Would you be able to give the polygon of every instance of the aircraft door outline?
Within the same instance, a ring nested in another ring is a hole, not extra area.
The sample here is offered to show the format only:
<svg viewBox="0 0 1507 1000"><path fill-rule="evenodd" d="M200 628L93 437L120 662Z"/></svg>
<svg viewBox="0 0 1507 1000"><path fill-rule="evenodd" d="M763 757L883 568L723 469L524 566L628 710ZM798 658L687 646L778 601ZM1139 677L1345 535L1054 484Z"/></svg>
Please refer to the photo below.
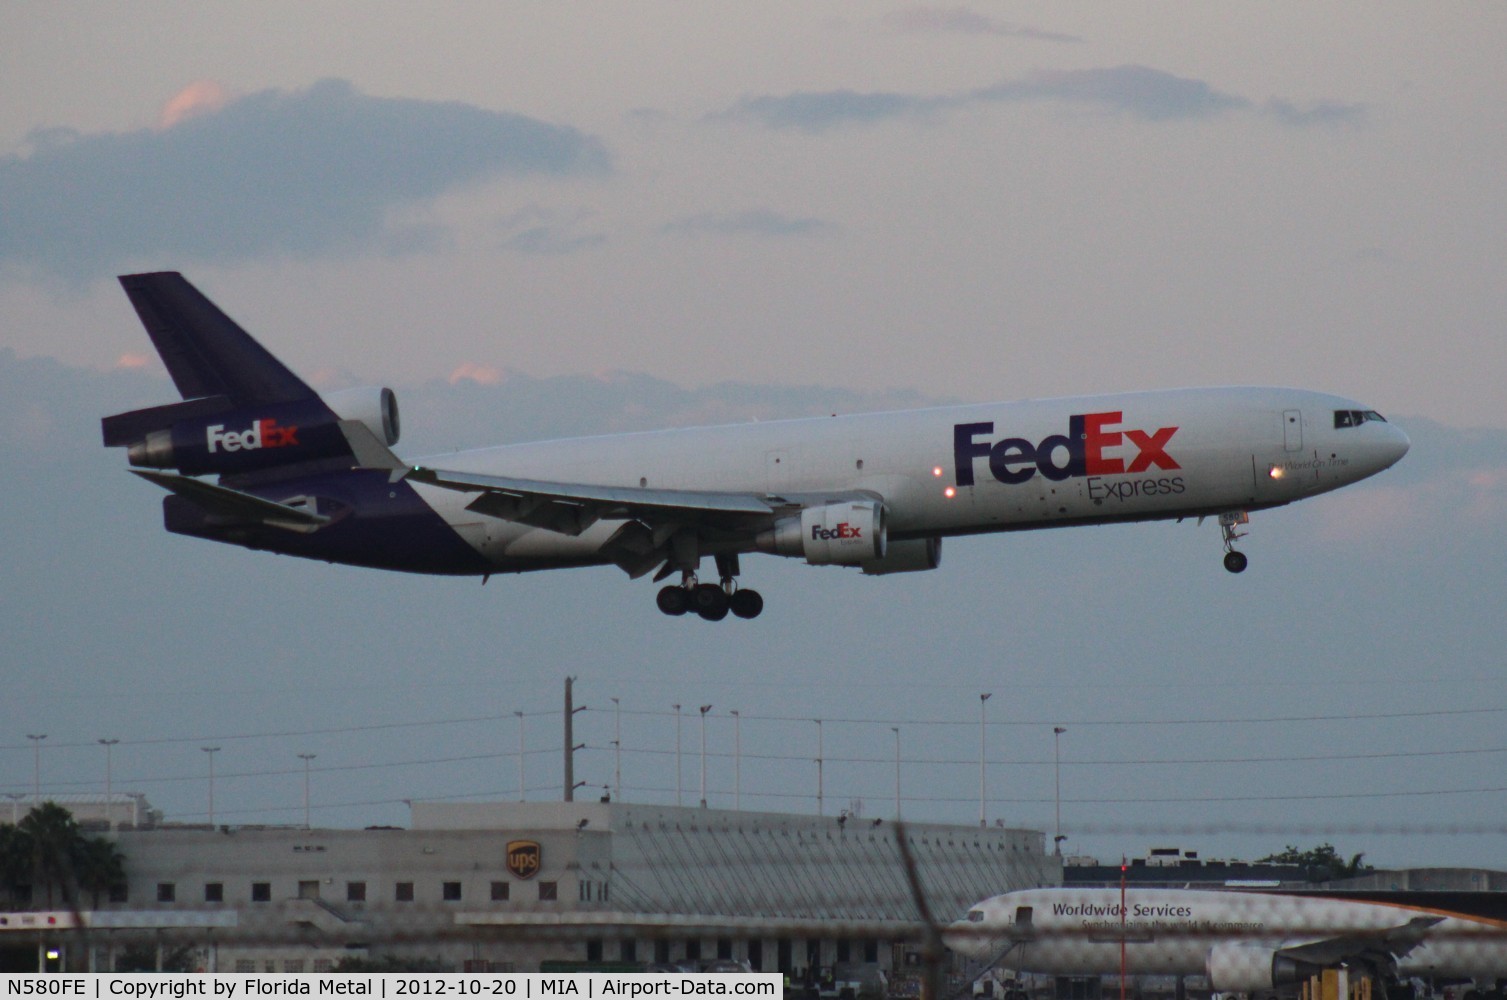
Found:
<svg viewBox="0 0 1507 1000"><path fill-rule="evenodd" d="M1294 452L1301 451L1303 447L1302 434L1302 419L1300 410L1286 410L1283 414L1284 444L1286 452Z"/></svg>

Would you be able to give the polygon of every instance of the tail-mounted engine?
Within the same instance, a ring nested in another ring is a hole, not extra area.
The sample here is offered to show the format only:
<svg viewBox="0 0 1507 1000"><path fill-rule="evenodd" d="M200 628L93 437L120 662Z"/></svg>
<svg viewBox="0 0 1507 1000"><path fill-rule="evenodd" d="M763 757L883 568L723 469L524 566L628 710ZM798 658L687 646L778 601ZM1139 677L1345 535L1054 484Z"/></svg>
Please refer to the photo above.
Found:
<svg viewBox="0 0 1507 1000"><path fill-rule="evenodd" d="M388 387L339 391L326 397L237 407L224 396L196 398L177 403L119 414L103 419L105 446L128 448L128 461L134 466L176 469L187 475L234 474L318 459L351 456L351 448L339 425L343 419L360 422L389 447L398 440L400 425L395 395Z"/></svg>

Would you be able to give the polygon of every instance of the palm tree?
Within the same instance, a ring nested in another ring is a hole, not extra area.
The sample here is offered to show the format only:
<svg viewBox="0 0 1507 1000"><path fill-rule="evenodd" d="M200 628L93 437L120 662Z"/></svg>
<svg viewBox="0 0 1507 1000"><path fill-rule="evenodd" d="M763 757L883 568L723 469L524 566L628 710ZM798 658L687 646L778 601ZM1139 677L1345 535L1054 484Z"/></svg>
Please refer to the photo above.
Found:
<svg viewBox="0 0 1507 1000"><path fill-rule="evenodd" d="M21 887L31 885L31 847L29 839L13 824L0 825L0 889L6 896L10 907L18 906Z"/></svg>
<svg viewBox="0 0 1507 1000"><path fill-rule="evenodd" d="M61 889L65 904L72 899L70 884L73 880L75 849L81 839L78 824L68 810L54 802L48 801L32 809L20 822L17 829L30 840L32 869L34 884L45 886L47 909L54 907L54 885Z"/></svg>
<svg viewBox="0 0 1507 1000"><path fill-rule="evenodd" d="M90 892L92 900L92 908L99 909L101 894L125 886L124 856L113 842L104 837L95 837L85 840L81 839L74 845L73 862L76 882L81 892Z"/></svg>

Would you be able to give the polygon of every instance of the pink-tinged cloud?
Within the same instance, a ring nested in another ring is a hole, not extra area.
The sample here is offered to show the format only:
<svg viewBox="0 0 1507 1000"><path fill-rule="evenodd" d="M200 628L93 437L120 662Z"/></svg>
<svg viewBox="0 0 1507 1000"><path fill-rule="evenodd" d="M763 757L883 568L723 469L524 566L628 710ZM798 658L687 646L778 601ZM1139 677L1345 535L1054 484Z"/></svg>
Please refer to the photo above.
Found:
<svg viewBox="0 0 1507 1000"><path fill-rule="evenodd" d="M116 368L127 370L139 370L153 367L157 360L152 356L139 353L123 353L116 362Z"/></svg>
<svg viewBox="0 0 1507 1000"><path fill-rule="evenodd" d="M455 368L448 377L448 381L452 386L462 381L470 381L480 385L496 385L502 381L503 373L493 366L480 365L467 361Z"/></svg>
<svg viewBox="0 0 1507 1000"><path fill-rule="evenodd" d="M216 112L224 108L232 98L232 94L217 81L205 79L193 82L179 92L164 105L159 116L158 128L162 130L169 129L186 120L199 115Z"/></svg>

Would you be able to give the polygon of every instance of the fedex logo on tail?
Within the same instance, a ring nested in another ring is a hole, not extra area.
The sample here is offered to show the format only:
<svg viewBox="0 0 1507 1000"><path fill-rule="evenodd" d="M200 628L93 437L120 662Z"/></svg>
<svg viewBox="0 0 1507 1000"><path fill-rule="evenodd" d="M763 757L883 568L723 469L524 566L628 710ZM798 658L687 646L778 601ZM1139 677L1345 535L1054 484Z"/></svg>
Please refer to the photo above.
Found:
<svg viewBox="0 0 1507 1000"><path fill-rule="evenodd" d="M994 423L989 421L954 425L955 482L959 486L975 485L975 459L986 458L991 475L1000 482L1013 485L1027 482L1039 472L1048 479L1058 482L1073 477L1143 473L1152 468L1175 470L1182 468L1166 450L1178 427L1164 427L1152 432L1136 429L1117 429L1124 419L1122 410L1069 416L1068 434L1050 435L1035 443L1023 438L1008 437L992 442L987 438L994 433ZM1122 449L1135 448L1134 456Z"/></svg>
<svg viewBox="0 0 1507 1000"><path fill-rule="evenodd" d="M222 423L206 427L208 453L248 451L295 446L299 443L296 437L298 425L279 426L273 418L255 420L249 429L242 431L227 431Z"/></svg>

